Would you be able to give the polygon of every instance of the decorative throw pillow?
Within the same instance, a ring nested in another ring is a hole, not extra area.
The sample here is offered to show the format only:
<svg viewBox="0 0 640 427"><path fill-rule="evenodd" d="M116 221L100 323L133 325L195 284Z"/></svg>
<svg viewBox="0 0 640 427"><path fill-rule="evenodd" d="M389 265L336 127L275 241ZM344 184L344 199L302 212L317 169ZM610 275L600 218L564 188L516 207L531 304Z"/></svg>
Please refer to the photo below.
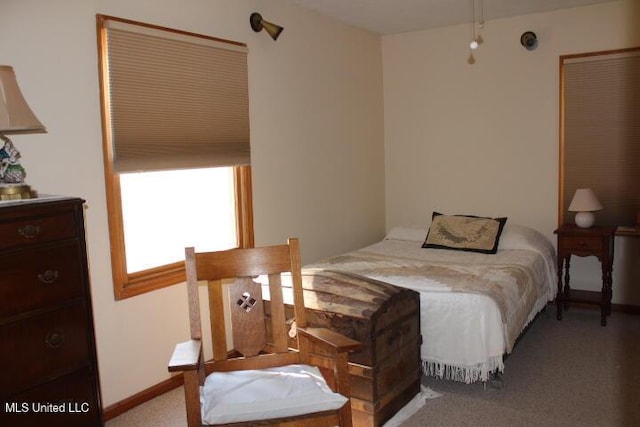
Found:
<svg viewBox="0 0 640 427"><path fill-rule="evenodd" d="M422 246L424 248L434 248L467 251L491 254L495 254L497 251L499 239L507 219L506 217L500 218L492 218L463 215L444 215L435 211L432 216L432 221L425 241Z"/></svg>

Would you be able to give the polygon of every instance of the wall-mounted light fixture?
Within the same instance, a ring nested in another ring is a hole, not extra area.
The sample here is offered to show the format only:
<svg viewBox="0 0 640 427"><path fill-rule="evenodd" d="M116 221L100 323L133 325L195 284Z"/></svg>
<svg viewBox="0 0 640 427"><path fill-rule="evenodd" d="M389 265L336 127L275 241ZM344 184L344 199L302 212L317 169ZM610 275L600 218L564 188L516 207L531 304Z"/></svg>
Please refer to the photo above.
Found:
<svg viewBox="0 0 640 427"><path fill-rule="evenodd" d="M527 49L528 50L534 50L537 48L538 42L537 37L535 33L531 31L526 31L521 35L520 40L521 45Z"/></svg>
<svg viewBox="0 0 640 427"><path fill-rule="evenodd" d="M283 27L277 25L267 21L263 19L259 13L255 12L250 15L250 22L251 28L256 32L260 32L263 28L271 37L275 42L283 30Z"/></svg>

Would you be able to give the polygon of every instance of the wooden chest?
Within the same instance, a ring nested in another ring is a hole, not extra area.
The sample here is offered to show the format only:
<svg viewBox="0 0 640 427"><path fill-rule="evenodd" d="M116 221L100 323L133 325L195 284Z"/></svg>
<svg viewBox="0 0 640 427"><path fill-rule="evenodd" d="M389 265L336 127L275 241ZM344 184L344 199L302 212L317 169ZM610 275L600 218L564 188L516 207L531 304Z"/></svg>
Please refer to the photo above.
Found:
<svg viewBox="0 0 640 427"><path fill-rule="evenodd" d="M305 304L309 326L329 328L361 342L363 349L349 355L349 366L354 426L381 426L420 391L421 370L420 347L421 343L419 309L419 294L412 290L401 288L385 283L347 274L322 270L306 269L302 271Z"/></svg>

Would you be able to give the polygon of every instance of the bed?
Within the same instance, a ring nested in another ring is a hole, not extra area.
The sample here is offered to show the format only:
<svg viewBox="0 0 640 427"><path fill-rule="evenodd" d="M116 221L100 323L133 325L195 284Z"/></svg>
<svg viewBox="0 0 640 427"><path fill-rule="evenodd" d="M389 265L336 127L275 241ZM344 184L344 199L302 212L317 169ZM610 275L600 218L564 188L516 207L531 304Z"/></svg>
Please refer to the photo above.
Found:
<svg viewBox="0 0 640 427"><path fill-rule="evenodd" d="M443 216L435 212L430 228L410 227L394 227L382 241L352 252L339 255L305 266L305 269L343 272L389 283L393 285L418 291L420 296L420 325L422 337L420 352L424 374L441 378L469 383L488 380L493 372L504 372L503 356L511 352L518 336L535 317L556 296L555 250L549 240L536 230L522 225L506 223L506 219L479 218L483 220L500 220L495 224L490 224L497 233L494 242L478 250L464 246L470 239L461 239L458 230L447 229L446 220L461 221L466 234L481 235L487 231L486 224L468 225L479 217L469 216ZM436 221L445 229L437 234ZM444 235L445 241L438 241L436 234ZM429 244L430 236L437 238ZM463 247L454 247L462 241Z"/></svg>

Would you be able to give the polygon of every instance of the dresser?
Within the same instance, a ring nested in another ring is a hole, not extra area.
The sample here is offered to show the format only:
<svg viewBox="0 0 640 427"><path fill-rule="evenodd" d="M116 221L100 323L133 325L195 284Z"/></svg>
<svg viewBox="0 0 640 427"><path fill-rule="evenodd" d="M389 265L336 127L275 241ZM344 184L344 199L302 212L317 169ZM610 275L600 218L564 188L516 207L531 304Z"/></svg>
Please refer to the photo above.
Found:
<svg viewBox="0 0 640 427"><path fill-rule="evenodd" d="M102 426L103 424L86 249L82 198L44 196L36 199L0 202L0 405L0 426Z"/></svg>

